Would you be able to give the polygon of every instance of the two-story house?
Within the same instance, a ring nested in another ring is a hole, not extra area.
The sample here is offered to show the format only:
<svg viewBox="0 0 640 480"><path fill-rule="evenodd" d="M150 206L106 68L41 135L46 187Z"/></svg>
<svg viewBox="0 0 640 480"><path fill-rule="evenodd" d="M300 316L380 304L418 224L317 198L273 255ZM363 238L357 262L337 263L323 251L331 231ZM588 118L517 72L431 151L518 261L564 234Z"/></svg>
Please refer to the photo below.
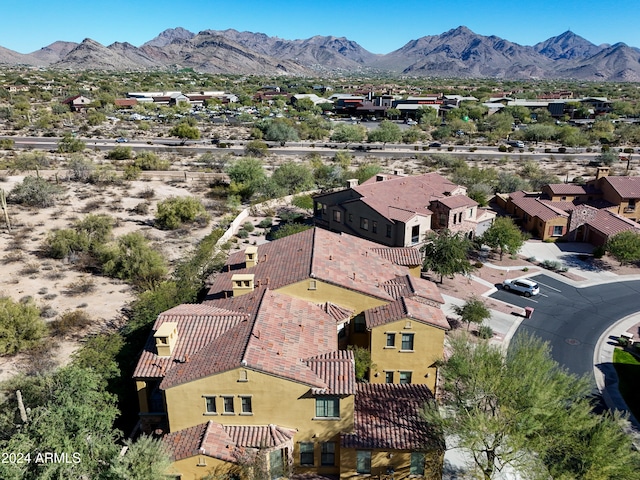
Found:
<svg viewBox="0 0 640 480"><path fill-rule="evenodd" d="M524 230L530 232L543 240L565 239L571 241L583 241L602 246L611 236L626 230L640 231L640 226L636 221L639 217L636 206L640 201L640 177L620 176L609 176L609 167L598 167L595 178L583 185L569 184L553 184L545 185L540 192L528 192L520 191L511 193L502 205L508 213L517 219Z"/></svg>
<svg viewBox="0 0 640 480"><path fill-rule="evenodd" d="M230 255L223 272L218 273L203 304L178 306L160 315L134 373L139 397L141 422L145 431L161 429L174 459L173 471L177 479L197 479L214 470L243 477L243 468L262 468L272 479L287 474L339 475L343 478L365 475L366 466L376 473L394 457L399 479L413 474L430 478L430 463L442 463L442 441L419 416L421 405L431 399L436 377L433 362L442 356L444 333L448 326L440 307L442 299L433 283L413 276L406 264L415 262L400 249L385 248L362 239L318 229L313 229ZM395 424L402 434L377 443L364 441L375 437L376 426L357 414L357 402L366 406L381 397L398 398L410 386L418 393L409 409L404 402L386 410L403 418L411 414L412 424ZM356 342L355 326L359 317L365 318L366 345L378 362L370 374L373 383L383 382L376 391L361 390L356 383L354 353L345 347ZM404 359L393 358L387 339L392 330L398 333L396 353Z"/></svg>
<svg viewBox="0 0 640 480"><path fill-rule="evenodd" d="M451 182L437 173L431 173L415 176L407 176L396 174L378 174L359 186L356 180L351 180L348 189L314 196L314 221L316 225L333 231L346 233L368 239L383 245L408 247L421 245L424 241L427 233L435 229L447 228L454 232L460 232L471 238L483 233L493 221L494 213L478 207L477 203L466 196L466 188Z"/></svg>

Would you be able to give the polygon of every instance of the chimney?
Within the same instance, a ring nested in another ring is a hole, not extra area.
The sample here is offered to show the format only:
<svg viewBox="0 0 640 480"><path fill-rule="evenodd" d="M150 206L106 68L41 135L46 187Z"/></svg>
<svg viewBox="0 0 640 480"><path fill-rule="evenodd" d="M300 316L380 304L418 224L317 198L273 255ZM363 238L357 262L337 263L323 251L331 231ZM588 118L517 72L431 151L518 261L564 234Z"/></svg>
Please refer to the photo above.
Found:
<svg viewBox="0 0 640 480"><path fill-rule="evenodd" d="M252 292L254 289L254 274L234 274L231 278L232 284L232 288L233 296L239 296L248 293Z"/></svg>
<svg viewBox="0 0 640 480"><path fill-rule="evenodd" d="M158 329L154 335L156 346L158 356L165 357L171 356L178 338L177 331L177 322L164 322Z"/></svg>
<svg viewBox="0 0 640 480"><path fill-rule="evenodd" d="M597 169L596 176L596 180L606 177L609 175L609 171L610 171L609 167L598 167Z"/></svg>
<svg viewBox="0 0 640 480"><path fill-rule="evenodd" d="M348 188L355 188L359 183L358 179L352 178L354 179L349 179L347 180Z"/></svg>
<svg viewBox="0 0 640 480"><path fill-rule="evenodd" d="M257 263L258 256L257 255L257 250L258 252L257 246L250 246L245 249L245 266L246 268L250 268L256 265Z"/></svg>
<svg viewBox="0 0 640 480"><path fill-rule="evenodd" d="M404 176L404 172L403 169L395 169L393 172L394 175L397 176Z"/></svg>
<svg viewBox="0 0 640 480"><path fill-rule="evenodd" d="M386 176L383 174L377 174L375 178L376 182L380 182L386 180Z"/></svg>

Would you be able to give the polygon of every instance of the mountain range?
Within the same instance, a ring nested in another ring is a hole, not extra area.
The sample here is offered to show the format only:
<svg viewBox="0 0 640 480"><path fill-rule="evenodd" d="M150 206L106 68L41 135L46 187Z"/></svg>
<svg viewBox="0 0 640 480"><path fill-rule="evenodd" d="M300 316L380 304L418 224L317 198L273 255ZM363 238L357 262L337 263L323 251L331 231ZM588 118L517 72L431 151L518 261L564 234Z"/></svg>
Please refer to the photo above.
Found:
<svg viewBox="0 0 640 480"><path fill-rule="evenodd" d="M287 40L263 34L233 30L206 30L196 34L180 27L166 30L153 39L138 47L126 42L118 42L105 46L91 39L85 39L81 43L57 41L35 52L24 54L0 47L0 64L37 66L62 69L131 71L191 68L206 73L310 76L328 76L336 74L357 73L459 78L532 79L569 79L593 81L640 81L640 49L621 43L598 46L569 31L532 46L523 46L500 37L478 35L463 25L438 35L426 36L409 42L399 49L385 55L373 54L355 42L344 37L316 36L301 40Z"/></svg>

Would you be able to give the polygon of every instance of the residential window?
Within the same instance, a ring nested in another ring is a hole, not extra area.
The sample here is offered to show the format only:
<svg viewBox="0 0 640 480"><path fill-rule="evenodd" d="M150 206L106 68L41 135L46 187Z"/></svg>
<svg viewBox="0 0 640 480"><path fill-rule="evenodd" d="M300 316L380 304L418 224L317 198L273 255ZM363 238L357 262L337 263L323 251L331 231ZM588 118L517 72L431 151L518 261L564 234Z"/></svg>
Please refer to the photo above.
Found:
<svg viewBox="0 0 640 480"><path fill-rule="evenodd" d="M377 233L377 221L373 221L372 224L372 233Z"/></svg>
<svg viewBox="0 0 640 480"><path fill-rule="evenodd" d="M403 333L402 336L401 346L401 350L405 350L410 351L414 350L414 334L412 333Z"/></svg>
<svg viewBox="0 0 640 480"><path fill-rule="evenodd" d="M559 225L553 227L553 236L562 236L563 232L563 226Z"/></svg>
<svg viewBox="0 0 640 480"><path fill-rule="evenodd" d="M223 412L226 414L232 414L235 412L234 407L234 398L232 397L223 397Z"/></svg>
<svg viewBox="0 0 640 480"><path fill-rule="evenodd" d="M360 220L360 228L364 230L368 230L369 228L369 221L367 218L361 217Z"/></svg>
<svg viewBox="0 0 640 480"><path fill-rule="evenodd" d="M400 372L399 377L399 383L402 384L411 384L412 372Z"/></svg>
<svg viewBox="0 0 640 480"><path fill-rule="evenodd" d="M357 450L357 459L356 470L358 474L371 474L371 451Z"/></svg>
<svg viewBox="0 0 640 480"><path fill-rule="evenodd" d="M439 216L439 224L440 226L444 226L448 225L448 217L446 213L440 213Z"/></svg>
<svg viewBox="0 0 640 480"><path fill-rule="evenodd" d="M630 210L635 210L636 206L636 200L634 199L629 199L628 202L628 207L626 207Z"/></svg>
<svg viewBox="0 0 640 480"><path fill-rule="evenodd" d="M419 225L417 225L412 227L411 236L411 243L414 244L418 243L419 241Z"/></svg>
<svg viewBox="0 0 640 480"><path fill-rule="evenodd" d="M252 412L252 400L250 396L242 396L241 399L241 413L244 414L251 414Z"/></svg>
<svg viewBox="0 0 640 480"><path fill-rule="evenodd" d="M348 220L351 224L353 221L353 215L354 214L350 213L348 215Z"/></svg>
<svg viewBox="0 0 640 480"><path fill-rule="evenodd" d="M215 396L207 396L206 398L205 396L206 413L209 414L213 414L217 413L216 406L216 400Z"/></svg>
<svg viewBox="0 0 640 480"><path fill-rule="evenodd" d="M386 336L386 347L395 347L395 338L396 334L394 333L387 333Z"/></svg>
<svg viewBox="0 0 640 480"><path fill-rule="evenodd" d="M412 452L410 462L410 475L423 476L425 467L425 454L422 452Z"/></svg>
<svg viewBox="0 0 640 480"><path fill-rule="evenodd" d="M335 442L326 442L322 444L321 459L321 465L326 466L335 466Z"/></svg>
<svg viewBox="0 0 640 480"><path fill-rule="evenodd" d="M385 383L390 384L394 383L394 372L392 371L388 371L386 372L385 373Z"/></svg>
<svg viewBox="0 0 640 480"><path fill-rule="evenodd" d="M326 204L322 204L322 214L325 215L326 215L327 211L327 206Z"/></svg>
<svg viewBox="0 0 640 480"><path fill-rule="evenodd" d="M463 214L461 211L458 215L458 222L460 223L462 222L462 218Z"/></svg>
<svg viewBox="0 0 640 480"><path fill-rule="evenodd" d="M310 442L299 442L300 460L300 465L314 465L314 443Z"/></svg>
<svg viewBox="0 0 640 480"><path fill-rule="evenodd" d="M474 209L472 207L470 210L469 208L468 214L468 218L473 218Z"/></svg>
<svg viewBox="0 0 640 480"><path fill-rule="evenodd" d="M333 213L333 220L339 223L341 222L341 211L337 210L334 210Z"/></svg>
<svg viewBox="0 0 640 480"><path fill-rule="evenodd" d="M320 397L316 399L316 417L321 418L339 418L339 397Z"/></svg>
<svg viewBox="0 0 640 480"><path fill-rule="evenodd" d="M386 226L386 236L387 238L391 238L392 236L392 226L388 224Z"/></svg>

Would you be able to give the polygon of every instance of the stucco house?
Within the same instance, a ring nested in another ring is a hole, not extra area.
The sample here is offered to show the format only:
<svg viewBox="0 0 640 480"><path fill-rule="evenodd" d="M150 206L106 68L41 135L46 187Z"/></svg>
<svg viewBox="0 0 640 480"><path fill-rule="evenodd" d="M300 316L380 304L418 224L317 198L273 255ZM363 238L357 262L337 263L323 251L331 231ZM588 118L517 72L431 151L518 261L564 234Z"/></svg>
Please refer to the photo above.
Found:
<svg viewBox="0 0 640 480"><path fill-rule="evenodd" d="M397 172L393 174L378 174L360 185L352 179L347 189L314 196L314 225L333 231L346 233L368 239L383 245L409 247L423 244L427 233L433 230L446 228L454 232L459 232L471 238L483 233L493 221L494 213L479 207L475 201L466 196L466 188L455 184L437 173L431 173L415 176L406 176Z"/></svg>
<svg viewBox="0 0 640 480"><path fill-rule="evenodd" d="M271 478L287 475L361 476L366 466L373 474L391 467L399 479L411 476L431 478L431 467L442 465L442 441L418 414L423 402L432 399L437 377L436 361L443 356L444 335L449 326L441 307L444 301L433 283L420 278L414 249L384 247L360 238L315 228L259 246L250 246L229 256L223 272L218 273L203 304L181 305L160 314L134 372L143 430L161 433L173 457L172 474L184 480L199 478L213 471L242 476L247 466L263 469ZM366 407L387 398L387 413L396 411L402 422L386 421L396 434L384 441L373 442L376 427L365 419L376 413ZM356 383L353 345L368 348L377 365L368 372L369 389Z"/></svg>
<svg viewBox="0 0 640 480"><path fill-rule="evenodd" d="M582 241L602 246L611 236L626 230L640 231L640 225L636 221L638 217L638 210L636 206L640 201L640 177L620 176L609 176L609 167L598 167L596 177L584 185L566 184L553 184L545 185L540 192L528 192L520 191L511 193L502 205L509 214L516 218L523 229L544 240L553 240L562 239L570 241Z"/></svg>

